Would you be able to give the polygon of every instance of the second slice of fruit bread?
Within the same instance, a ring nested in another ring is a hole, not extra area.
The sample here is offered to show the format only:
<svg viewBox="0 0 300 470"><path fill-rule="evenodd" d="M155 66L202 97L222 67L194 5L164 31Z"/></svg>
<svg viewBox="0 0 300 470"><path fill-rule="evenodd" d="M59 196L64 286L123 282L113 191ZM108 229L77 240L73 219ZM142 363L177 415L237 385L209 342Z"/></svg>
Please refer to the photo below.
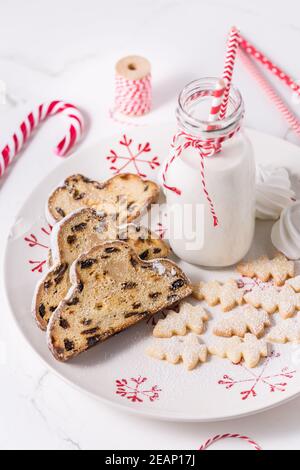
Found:
<svg viewBox="0 0 300 470"><path fill-rule="evenodd" d="M119 219L119 225L127 222L131 222L141 216L145 210L158 200L160 192L159 186L154 182L144 180L136 174L123 174L117 175L104 182L94 181L82 175L78 174L69 177L64 181L63 185L55 189L49 197L46 208L46 216L49 223L54 224L79 208L87 207L95 209L105 215L113 215Z"/></svg>
<svg viewBox="0 0 300 470"><path fill-rule="evenodd" d="M52 253L52 266L39 283L34 296L33 305L33 314L40 328L45 330L51 316L66 295L71 286L69 275L69 271L72 264L80 255L88 251L94 246L102 242L120 239L126 242L135 249L136 253L144 260L167 257L170 253L170 247L156 235L144 227L132 224L119 228L114 221L113 217L102 216L92 209L85 208L76 211L54 226L51 239Z"/></svg>
<svg viewBox="0 0 300 470"><path fill-rule="evenodd" d="M91 249L89 253L82 255L73 265L71 271L72 288L68 296L60 305L50 320L47 331L49 347L55 358L61 361L66 361L127 328L135 324L144 318L152 315L164 309L168 309L178 302L191 294L192 290L190 281L181 269L171 261L163 259L148 261L141 260L130 246L124 242L117 241L104 243Z"/></svg>

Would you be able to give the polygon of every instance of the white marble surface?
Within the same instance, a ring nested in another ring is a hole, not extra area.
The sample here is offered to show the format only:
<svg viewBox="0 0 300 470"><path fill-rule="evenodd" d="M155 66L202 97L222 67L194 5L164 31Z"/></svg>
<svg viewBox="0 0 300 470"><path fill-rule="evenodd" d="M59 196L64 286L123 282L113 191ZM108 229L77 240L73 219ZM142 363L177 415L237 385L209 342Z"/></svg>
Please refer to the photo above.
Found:
<svg viewBox="0 0 300 470"><path fill-rule="evenodd" d="M107 117L113 96L113 65L118 58L131 53L138 53L147 56L153 64L155 110L140 122L147 124L173 120L177 92L188 81L199 76L216 75L221 72L225 37L230 25L235 24L296 78L300 75L297 47L300 40L300 5L298 0L253 0L244 3L239 0L87 0L25 0L0 0L0 78L7 86L7 99L5 104L0 104L0 147L27 111L38 102L59 98L76 103L86 110L90 123L90 129L84 146L120 129ZM1 346L0 363L1 382L0 393L0 449L194 449L209 436L224 432L246 433L256 440L266 449L287 448L300 448L300 429L299 418L300 398L272 411L237 421L201 425L160 423L122 414L74 390L48 371L24 341L13 321L4 297L2 271L0 277L0 342ZM0 207L1 221L0 244L1 266L8 229L22 203L36 183L61 161L50 152L60 134L62 121L58 118L48 123L37 135L0 185ZM247 124L275 135L300 143L267 99L239 65L236 72L236 81L243 92L247 108ZM214 448L246 448L242 443L225 441ZM281 89L284 95L292 102L291 92Z"/></svg>

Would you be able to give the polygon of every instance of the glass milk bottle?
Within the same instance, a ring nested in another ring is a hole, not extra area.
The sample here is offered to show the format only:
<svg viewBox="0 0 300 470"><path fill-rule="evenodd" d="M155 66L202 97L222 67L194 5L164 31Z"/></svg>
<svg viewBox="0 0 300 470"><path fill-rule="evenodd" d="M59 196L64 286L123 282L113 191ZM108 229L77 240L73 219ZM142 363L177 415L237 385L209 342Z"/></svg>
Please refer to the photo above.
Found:
<svg viewBox="0 0 300 470"><path fill-rule="evenodd" d="M229 266L241 260L247 253L253 240L255 224L255 165L252 147L241 127L244 114L244 105L240 92L231 86L226 118L212 123L207 121L212 100L211 96L217 83L216 78L203 78L190 83L184 88L179 97L177 112L178 130L174 138L173 147L170 156L164 164L162 177L165 189L169 214L170 236L170 244L176 255L186 261L197 265L211 267L222 267Z"/></svg>

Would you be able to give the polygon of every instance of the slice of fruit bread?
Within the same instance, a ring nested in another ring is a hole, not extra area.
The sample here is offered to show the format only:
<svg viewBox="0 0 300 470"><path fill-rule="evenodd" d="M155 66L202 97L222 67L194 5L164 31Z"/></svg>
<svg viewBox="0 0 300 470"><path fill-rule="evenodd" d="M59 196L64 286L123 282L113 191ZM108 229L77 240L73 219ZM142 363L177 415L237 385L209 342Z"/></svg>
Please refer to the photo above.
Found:
<svg viewBox="0 0 300 470"><path fill-rule="evenodd" d="M116 241L101 244L80 257L72 266L71 271L72 288L67 298L63 300L50 320L47 331L49 347L55 358L61 361L66 361L127 328L135 324L141 320L175 304L192 293L192 287L188 278L178 266L171 261L163 259L151 261L144 261L139 258L136 253L127 243Z"/></svg>
<svg viewBox="0 0 300 470"><path fill-rule="evenodd" d="M79 208L88 207L95 209L105 215L113 215L117 217L119 221L119 225L127 222L131 222L141 216L144 211L152 204L158 201L160 191L159 186L155 183L151 181L145 181L137 175L131 174L120 174L104 182L100 182L91 180L82 175L78 174L69 177L65 180L63 185L54 190L47 201L46 210L46 216L49 223L54 224Z"/></svg>
<svg viewBox="0 0 300 470"><path fill-rule="evenodd" d="M103 216L92 209L84 208L74 212L54 226L51 239L52 251L51 258L52 266L39 283L34 296L32 310L38 325L41 329L45 330L51 316L66 295L71 286L69 275L69 271L72 264L80 255L88 251L94 246L102 242L120 239L127 242L143 260L167 257L170 253L170 247L156 235L144 227L132 224L118 228L113 217Z"/></svg>

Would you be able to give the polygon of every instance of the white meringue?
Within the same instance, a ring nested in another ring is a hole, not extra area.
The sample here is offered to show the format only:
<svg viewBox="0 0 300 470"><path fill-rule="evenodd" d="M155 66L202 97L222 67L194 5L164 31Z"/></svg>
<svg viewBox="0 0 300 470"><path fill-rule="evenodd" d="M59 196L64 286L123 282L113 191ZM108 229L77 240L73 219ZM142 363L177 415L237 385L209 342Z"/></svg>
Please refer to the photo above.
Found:
<svg viewBox="0 0 300 470"><path fill-rule="evenodd" d="M278 219L283 209L292 205L295 199L295 194L291 187L291 183L288 171L284 168L278 168L270 166L260 166L257 168L256 191L256 217L260 219Z"/></svg>
<svg viewBox="0 0 300 470"><path fill-rule="evenodd" d="M273 245L280 251L284 253L289 259L295 260L300 259L300 201L297 201L291 206L285 209L284 210L281 215L280 220L275 223L272 229L271 237Z"/></svg>

